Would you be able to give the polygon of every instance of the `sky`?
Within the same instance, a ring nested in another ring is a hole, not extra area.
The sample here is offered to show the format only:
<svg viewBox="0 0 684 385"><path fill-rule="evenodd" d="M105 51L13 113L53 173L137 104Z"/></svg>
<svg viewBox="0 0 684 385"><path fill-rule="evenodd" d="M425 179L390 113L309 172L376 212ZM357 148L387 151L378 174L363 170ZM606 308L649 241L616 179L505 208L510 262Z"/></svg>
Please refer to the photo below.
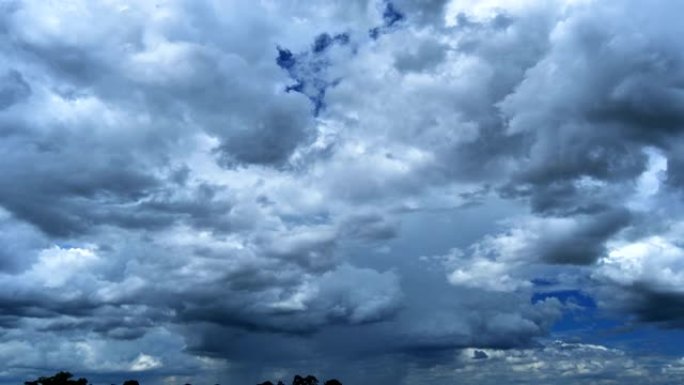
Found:
<svg viewBox="0 0 684 385"><path fill-rule="evenodd" d="M132 377L144 384L250 384L310 373L351 385L538 384L681 384L684 380L684 32L684 3L664 0L135 0L0 0L0 384L14 384L65 369L96 384L120 383Z"/></svg>

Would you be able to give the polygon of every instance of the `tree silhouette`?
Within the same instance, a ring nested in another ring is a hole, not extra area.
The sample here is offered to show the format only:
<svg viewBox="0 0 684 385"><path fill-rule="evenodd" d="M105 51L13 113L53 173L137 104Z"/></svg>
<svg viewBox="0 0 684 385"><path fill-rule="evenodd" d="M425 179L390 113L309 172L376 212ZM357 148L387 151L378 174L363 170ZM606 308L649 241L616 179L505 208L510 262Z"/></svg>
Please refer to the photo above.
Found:
<svg viewBox="0 0 684 385"><path fill-rule="evenodd" d="M80 378L76 380L70 379L74 376L69 372L61 371L50 377L46 377L40 376L37 380L24 382L25 385L88 385L88 381L84 378Z"/></svg>
<svg viewBox="0 0 684 385"><path fill-rule="evenodd" d="M23 385L89 385L88 380L84 378L80 378L76 380L72 379L73 375L69 372L61 371L49 377L40 376L37 380L29 381L25 381ZM319 380L314 375L307 375L305 378L299 375L295 375L292 382L292 385L319 385ZM338 379L330 379L323 384L326 385L343 385ZM123 385L140 385L137 380L132 379L124 381ZM266 381L257 385L273 385L272 381ZM278 381L277 385L285 385L282 381ZM192 384L184 384L188 385Z"/></svg>
<svg viewBox="0 0 684 385"><path fill-rule="evenodd" d="M309 375L308 376L304 378L298 375L296 375L293 379L292 385L318 385L319 381L318 380L315 376Z"/></svg>

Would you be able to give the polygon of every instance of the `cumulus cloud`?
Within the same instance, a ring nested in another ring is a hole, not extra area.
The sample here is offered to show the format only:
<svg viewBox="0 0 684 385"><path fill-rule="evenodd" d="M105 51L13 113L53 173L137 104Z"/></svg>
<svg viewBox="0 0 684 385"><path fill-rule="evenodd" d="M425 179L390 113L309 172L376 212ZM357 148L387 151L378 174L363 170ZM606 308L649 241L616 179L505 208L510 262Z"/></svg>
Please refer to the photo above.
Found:
<svg viewBox="0 0 684 385"><path fill-rule="evenodd" d="M157 4L122 1L68 1L62 4L25 0L0 4L0 179L0 338L7 367L0 378L12 384L35 368L73 367L110 382L111 374L134 371L151 379L177 384L206 369L208 382L223 374L250 382L306 366L324 371L349 364L348 376L363 383L437 383L454 375L494 382L511 372L528 381L627 379L648 375L664 383L681 374L681 363L661 361L664 370L655 374L649 360L598 345L544 342L574 305L557 293L583 290L605 314L673 328L682 327L680 224L684 208L681 202L682 50L676 16L681 7L671 2L518 1L407 0L214 2L170 1ZM418 381L426 367L433 373Z"/></svg>
<svg viewBox="0 0 684 385"><path fill-rule="evenodd" d="M666 383L672 379L661 369L665 365L677 366L677 361L672 359L654 360L642 360L624 351L594 344L573 343L558 340L547 342L544 347L514 351L465 349L455 359L456 363L451 370L453 375L468 376L480 383L488 384L506 381L506 378L512 376L523 381L544 384L592 384L613 383L617 381L634 381L647 376L655 383ZM440 378L448 378L450 368L445 364L441 370L437 370L433 376ZM473 361L473 356L481 358Z"/></svg>

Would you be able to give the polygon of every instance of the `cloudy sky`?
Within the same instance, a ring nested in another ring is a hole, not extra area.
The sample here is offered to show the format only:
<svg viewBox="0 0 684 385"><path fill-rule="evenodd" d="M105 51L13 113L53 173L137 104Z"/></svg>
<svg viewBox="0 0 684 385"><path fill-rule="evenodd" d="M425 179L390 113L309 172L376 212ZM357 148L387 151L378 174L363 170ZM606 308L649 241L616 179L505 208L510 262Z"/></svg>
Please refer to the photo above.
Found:
<svg viewBox="0 0 684 385"><path fill-rule="evenodd" d="M308 373L354 385L520 384L680 384L684 379L684 45L683 2L661 0L198 0L0 0L0 379L0 384L14 384L65 368L98 384L120 383L130 377L148 384L218 383L238 385Z"/></svg>

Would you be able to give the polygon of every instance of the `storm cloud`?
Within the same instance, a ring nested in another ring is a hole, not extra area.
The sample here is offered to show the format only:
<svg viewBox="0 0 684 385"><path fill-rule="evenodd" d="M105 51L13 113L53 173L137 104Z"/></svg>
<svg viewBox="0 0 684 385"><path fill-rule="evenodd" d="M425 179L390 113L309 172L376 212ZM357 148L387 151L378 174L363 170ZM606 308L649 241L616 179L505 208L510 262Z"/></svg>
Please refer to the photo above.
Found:
<svg viewBox="0 0 684 385"><path fill-rule="evenodd" d="M587 327L611 336L623 330L654 330L663 340L684 327L684 302L681 235L684 131L684 31L677 19L684 7L669 1L468 1L464 0L244 1L168 1L159 3L73 0L61 3L12 0L0 4L0 253L0 382L9 384L65 367L103 383L119 382L122 375L169 383L256 381L310 371L348 383L437 384L460 378L466 383L501 383L503 378L544 383L599 383L619 380L668 384L683 380L682 361L663 347L647 356L626 341L586 337Z"/></svg>

